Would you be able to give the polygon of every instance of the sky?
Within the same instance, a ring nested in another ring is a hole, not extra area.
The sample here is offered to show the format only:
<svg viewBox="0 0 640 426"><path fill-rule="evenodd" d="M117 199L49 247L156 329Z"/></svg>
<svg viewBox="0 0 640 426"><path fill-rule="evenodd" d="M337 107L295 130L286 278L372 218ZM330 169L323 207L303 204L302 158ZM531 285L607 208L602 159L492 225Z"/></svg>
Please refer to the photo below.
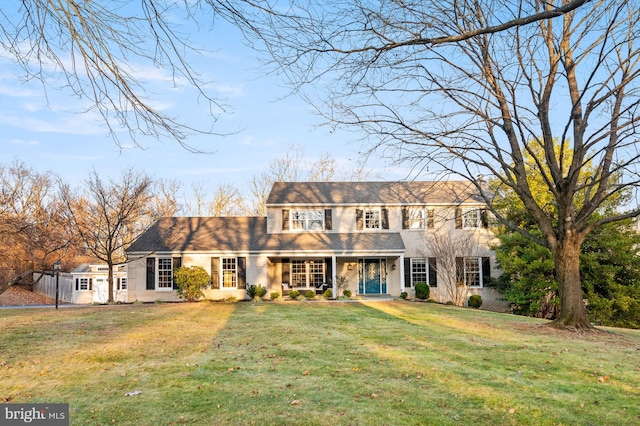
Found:
<svg viewBox="0 0 640 426"><path fill-rule="evenodd" d="M42 85L36 82L24 82L19 69L6 58L0 55L0 136L1 162L6 165L17 160L38 172L52 171L68 183L80 185L93 168L103 177L117 178L123 169L133 168L157 178L177 180L187 193L192 183L203 184L213 192L218 185L231 184L245 192L252 177L260 174L273 159L283 156L292 145L302 146L306 158L312 161L328 151L343 167L354 167L354 161L361 157L361 147L356 134L345 131L330 132L327 127L317 127L323 122L300 97L291 94L277 75L265 75L257 53L243 45L240 33L233 27L218 20L212 30L204 29L191 35L207 46L208 51L192 59L216 97L223 98L230 107L230 111L219 116L214 130L223 133L233 133L226 136L200 135L190 138L187 143L207 153L191 153L173 140L138 139L143 148L134 147L124 129L119 132L120 148L111 138L105 125L96 114L84 112L88 103L72 96L68 91L57 89L56 82L47 86L46 95ZM205 128L211 123L203 104L199 103L194 91L185 85L171 86L160 70L137 68L132 62L131 69L145 76L154 105L166 112ZM374 177L389 179L404 179L406 175L373 158L368 164Z"/></svg>

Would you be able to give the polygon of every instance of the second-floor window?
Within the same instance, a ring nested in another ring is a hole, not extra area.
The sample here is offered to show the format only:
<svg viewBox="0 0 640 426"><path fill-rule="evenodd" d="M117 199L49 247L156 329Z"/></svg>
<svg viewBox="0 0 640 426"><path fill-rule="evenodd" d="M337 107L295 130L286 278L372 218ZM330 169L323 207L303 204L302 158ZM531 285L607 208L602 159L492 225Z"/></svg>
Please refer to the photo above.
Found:
<svg viewBox="0 0 640 426"><path fill-rule="evenodd" d="M356 209L356 230L370 230L389 229L389 218L388 209L384 208L368 208L364 209Z"/></svg>
<svg viewBox="0 0 640 426"><path fill-rule="evenodd" d="M380 209L365 209L363 213L364 213L364 229L380 229L380 224L381 220L380 215Z"/></svg>
<svg viewBox="0 0 640 426"><path fill-rule="evenodd" d="M291 230L297 230L320 231L324 229L324 210L318 209L312 210L292 210L290 215L291 221Z"/></svg>
<svg viewBox="0 0 640 426"><path fill-rule="evenodd" d="M480 227L480 209L463 209L462 213L463 225L463 229L474 229Z"/></svg>
<svg viewBox="0 0 640 426"><path fill-rule="evenodd" d="M425 229L426 219L425 210L421 208L410 208L409 211L409 229Z"/></svg>

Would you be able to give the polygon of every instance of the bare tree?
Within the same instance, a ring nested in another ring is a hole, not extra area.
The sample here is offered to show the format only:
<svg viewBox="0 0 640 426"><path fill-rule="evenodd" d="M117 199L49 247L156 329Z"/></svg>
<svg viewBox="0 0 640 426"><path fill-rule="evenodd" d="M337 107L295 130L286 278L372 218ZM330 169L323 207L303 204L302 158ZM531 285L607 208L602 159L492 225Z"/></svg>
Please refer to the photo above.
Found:
<svg viewBox="0 0 640 426"><path fill-rule="evenodd" d="M244 205L244 201L240 193L237 188L230 184L222 184L217 187L209 204L208 215L217 217L230 216L238 216L244 213L245 209Z"/></svg>
<svg viewBox="0 0 640 426"><path fill-rule="evenodd" d="M253 177L249 184L251 206L249 210L254 214L261 215L266 215L266 201L274 182L283 181L328 181L335 180L352 181L363 180L371 174L360 161L354 168L351 159L342 164L329 153L323 152L318 160L306 157L304 147L299 145L291 145L283 156L275 158L269 163L266 170L260 174Z"/></svg>
<svg viewBox="0 0 640 426"><path fill-rule="evenodd" d="M470 291L469 283L475 278L465 276L464 265L460 265L460 261L469 258L477 259L479 255L479 247L476 238L472 238L468 235L452 235L448 232L436 232L429 234L426 238L426 247L421 254L424 258L434 257L437 263L436 267L439 280L437 291L432 292L435 300L443 303L451 301L457 306L464 306L468 298ZM481 273L479 271L471 273Z"/></svg>
<svg viewBox="0 0 640 426"><path fill-rule="evenodd" d="M5 284L14 276L25 275L29 271L50 269L53 262L71 255L75 246L73 234L64 226L62 206L57 198L54 186L48 173L39 173L29 168L23 163L16 161L9 165L0 165L0 249L3 255L0 261L0 292L7 288Z"/></svg>
<svg viewBox="0 0 640 426"><path fill-rule="evenodd" d="M236 216L243 215L247 210L244 199L237 188L231 184L220 184L215 188L214 192L210 194L204 182L196 182L191 185L192 193L185 196L185 207L183 210L186 215L195 216L212 216L216 217L229 216Z"/></svg>
<svg viewBox="0 0 640 426"><path fill-rule="evenodd" d="M153 182L145 174L137 173L130 169L122 172L120 181L110 180L106 183L94 170L85 182L86 188L82 192L74 191L68 184L60 183L62 200L65 205L68 223L80 236L88 251L95 257L108 265L108 302L113 303L113 266L125 261L124 249L128 246L165 212L151 209L153 196L152 190Z"/></svg>
<svg viewBox="0 0 640 426"><path fill-rule="evenodd" d="M374 150L380 150L396 161L412 165L419 172L460 176L474 182L490 207L503 188L513 189L542 231L544 238L537 238L520 227L518 231L552 250L558 279L561 312L554 326L575 329L592 329L585 312L579 272L579 256L583 239L596 227L640 214L636 204L599 218L594 215L603 203L621 191L640 187L639 160L636 132L639 117L640 5L637 0L546 1L530 0L481 0L377 2L355 1L331 2L330 6L303 7L307 2L296 2L282 14L265 14L257 27L277 66L284 68L297 91L312 83L317 107L334 125L359 128ZM528 151L538 164L548 167L543 180L555 204L554 213L537 202L527 181L523 157ZM479 174L499 178L500 186L490 193L476 178ZM589 178L579 172L588 164L598 165L596 173ZM527 142L534 140L543 148L540 153L529 151ZM494 214L514 229L519 228L494 210ZM561 141L560 150L554 150L554 140ZM565 147L571 152L570 158L564 157Z"/></svg>
<svg viewBox="0 0 640 426"><path fill-rule="evenodd" d="M191 29L213 25L215 15L232 17L237 13L232 4L221 1L174 2L163 0L142 0L134 5L126 0L104 1L56 1L32 0L4 4L0 16L0 54L11 58L22 70L24 80L40 80L45 91L60 86L70 90L72 95L89 103L87 109L101 115L116 143L120 144L116 130L120 127L126 128L135 144L139 135L148 135L158 138L171 138L190 150L196 150L186 143L185 138L194 133L214 134L212 127L196 128L185 119L177 119L154 105L142 68L166 71L168 88L187 84L195 90L194 102L206 102L203 111L209 111L213 125L219 115L227 110L226 102L209 94L207 80L189 63L192 57L201 53L204 49L195 45L190 33Z"/></svg>

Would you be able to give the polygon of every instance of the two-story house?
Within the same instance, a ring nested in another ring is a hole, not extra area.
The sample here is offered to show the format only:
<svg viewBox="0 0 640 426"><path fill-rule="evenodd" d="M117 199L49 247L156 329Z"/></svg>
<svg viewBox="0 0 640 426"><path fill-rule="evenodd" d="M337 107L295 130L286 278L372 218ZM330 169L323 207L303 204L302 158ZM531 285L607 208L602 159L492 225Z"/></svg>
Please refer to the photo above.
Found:
<svg viewBox="0 0 640 426"><path fill-rule="evenodd" d="M247 285L262 285L270 292L285 294L294 289L304 293L310 289L320 293L327 289L338 295L338 282L344 281L354 296L367 297L382 295L398 296L406 291L411 297L416 283L425 281L431 288L432 299L462 304L470 293L483 294L488 278L494 274L495 260L488 244L493 237L489 230L483 202L469 182L279 182L274 184L266 203L267 217L172 217L159 220L127 249L129 264L128 301L178 300L173 281L173 270L180 266L202 266L212 275L212 284L204 293L207 299L244 299Z"/></svg>

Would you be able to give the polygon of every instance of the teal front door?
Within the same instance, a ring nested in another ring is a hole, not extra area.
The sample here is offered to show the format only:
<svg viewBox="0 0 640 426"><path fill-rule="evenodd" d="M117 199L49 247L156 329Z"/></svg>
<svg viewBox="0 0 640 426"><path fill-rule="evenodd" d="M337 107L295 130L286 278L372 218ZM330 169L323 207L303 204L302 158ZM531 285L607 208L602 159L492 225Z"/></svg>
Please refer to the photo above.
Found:
<svg viewBox="0 0 640 426"><path fill-rule="evenodd" d="M386 293L386 261L383 259L361 259L359 262L359 293L367 295L382 294Z"/></svg>

